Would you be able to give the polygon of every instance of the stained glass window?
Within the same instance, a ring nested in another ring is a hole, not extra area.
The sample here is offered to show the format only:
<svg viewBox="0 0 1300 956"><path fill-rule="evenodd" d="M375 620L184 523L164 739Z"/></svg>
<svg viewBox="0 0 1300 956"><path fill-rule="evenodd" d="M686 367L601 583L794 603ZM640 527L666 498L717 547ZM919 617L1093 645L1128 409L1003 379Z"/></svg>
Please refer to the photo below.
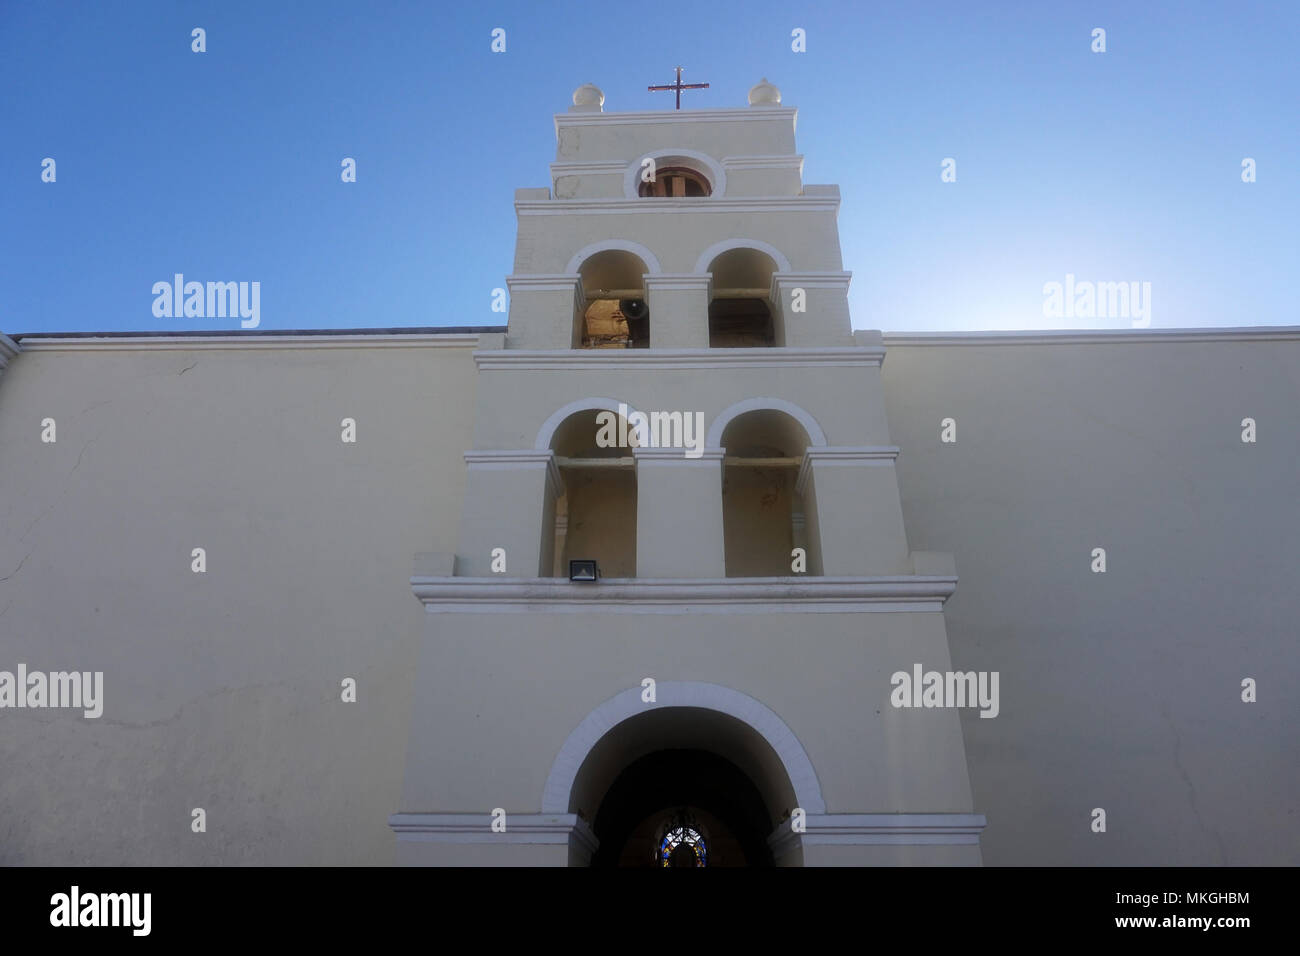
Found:
<svg viewBox="0 0 1300 956"><path fill-rule="evenodd" d="M691 827L678 825L669 828L660 842L658 855L662 867L690 865L697 867L707 867L707 845L703 835ZM689 862L693 856L694 863Z"/></svg>

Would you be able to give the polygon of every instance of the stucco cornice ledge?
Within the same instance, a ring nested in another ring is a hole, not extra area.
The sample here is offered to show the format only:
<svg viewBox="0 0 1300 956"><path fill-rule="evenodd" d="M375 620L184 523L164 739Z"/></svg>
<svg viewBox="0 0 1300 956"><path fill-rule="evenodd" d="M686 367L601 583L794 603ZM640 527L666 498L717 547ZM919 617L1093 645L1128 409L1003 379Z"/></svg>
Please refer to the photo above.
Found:
<svg viewBox="0 0 1300 956"><path fill-rule="evenodd" d="M552 179L565 175L600 174L615 174L621 176L628 166L628 160L603 160L599 161L557 161L550 164Z"/></svg>
<svg viewBox="0 0 1300 956"><path fill-rule="evenodd" d="M67 337L39 335L22 336L21 351L161 351L315 349L436 348L474 348L480 344L480 333L451 332L447 333L362 332L341 334L328 330L270 334L270 330L231 331L206 335L159 335L147 333L106 335L102 337L73 335ZM504 331L503 327L483 330Z"/></svg>
<svg viewBox="0 0 1300 956"><path fill-rule="evenodd" d="M886 351L882 348L860 347L826 347L822 348L669 349L583 350L476 350L473 355L479 370L608 370L612 368L675 369L850 367L880 367Z"/></svg>
<svg viewBox="0 0 1300 956"><path fill-rule="evenodd" d="M390 815L388 824L399 840L422 842L458 843L481 843L563 845L575 841L588 853L593 853L600 844L587 823L575 814L508 814L508 828L500 833L492 830L493 817L483 813L397 813Z"/></svg>
<svg viewBox="0 0 1300 956"><path fill-rule="evenodd" d="M800 843L806 845L977 845L981 834L987 823L986 815L969 813L873 813L869 814L809 814L805 821L806 830L802 833L794 833L787 822L778 827L767 839L777 857L783 856Z"/></svg>
<svg viewBox="0 0 1300 956"><path fill-rule="evenodd" d="M472 450L464 452L464 460L471 469L517 470L540 466L546 469L551 487L557 495L564 486L553 450L520 449L512 450Z"/></svg>
<svg viewBox="0 0 1300 956"><path fill-rule="evenodd" d="M577 273L557 273L551 274L517 275L513 274L506 277L507 286L512 294L522 292L553 291L570 292L578 289L581 282L581 275Z"/></svg>
<svg viewBox="0 0 1300 956"><path fill-rule="evenodd" d="M955 576L898 575L873 577L673 579L610 578L593 583L577 583L558 578L517 578L411 577L412 590L429 612L530 613L565 613L606 609L626 613L746 613L785 611L816 611L836 613L940 611L958 584Z"/></svg>
<svg viewBox="0 0 1300 956"><path fill-rule="evenodd" d="M750 123L777 120L795 122L798 110L793 107L769 107L759 111L751 107L725 107L714 109L632 111L616 112L585 112L552 114L557 135L562 127L673 124L696 123L710 125L725 122Z"/></svg>
<svg viewBox="0 0 1300 956"><path fill-rule="evenodd" d="M802 172L805 158L799 154L776 154L769 155L728 156L722 159L723 167L729 170L748 170L793 169Z"/></svg>
<svg viewBox="0 0 1300 956"><path fill-rule="evenodd" d="M847 290L851 284L852 272L848 271L790 271L786 272L773 272L772 277L773 289L796 286L808 288L839 290Z"/></svg>
<svg viewBox="0 0 1300 956"><path fill-rule="evenodd" d="M735 214L739 213L822 212L838 212L839 199L819 196L761 197L710 197L659 197L652 200L619 198L545 199L515 201L515 211L520 216L569 215L575 212L584 212L600 214L677 214L689 212Z"/></svg>
<svg viewBox="0 0 1300 956"><path fill-rule="evenodd" d="M1142 329L1061 330L934 332L883 331L882 337L886 345L890 347L928 346L1073 345L1154 343L1158 344L1295 341L1300 340L1300 326L1267 326L1263 327L1229 327Z"/></svg>
<svg viewBox="0 0 1300 956"><path fill-rule="evenodd" d="M811 446L806 449L796 477L795 489L797 494L802 495L806 494L806 484L815 468L853 466L894 466L900 450L897 446Z"/></svg>
<svg viewBox="0 0 1300 956"><path fill-rule="evenodd" d="M0 332L0 373L4 370L12 359L17 356L20 347L10 338Z"/></svg>
<svg viewBox="0 0 1300 956"><path fill-rule="evenodd" d="M643 281L647 291L687 291L710 290L712 283L712 273L685 273L677 274L659 273L645 275Z"/></svg>

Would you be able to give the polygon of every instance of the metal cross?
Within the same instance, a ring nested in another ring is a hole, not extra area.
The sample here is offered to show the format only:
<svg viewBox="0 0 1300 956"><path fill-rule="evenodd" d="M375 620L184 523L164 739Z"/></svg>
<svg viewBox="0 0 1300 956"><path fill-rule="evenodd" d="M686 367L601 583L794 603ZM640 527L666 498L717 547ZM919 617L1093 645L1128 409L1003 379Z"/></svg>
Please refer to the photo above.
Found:
<svg viewBox="0 0 1300 956"><path fill-rule="evenodd" d="M665 91L672 90L676 92L676 109L680 110L681 106L680 95L682 90L689 89L704 89L709 87L709 83L689 84L683 84L681 81L682 69L680 66L676 68L676 80L674 84L668 85L654 85L648 86L648 91Z"/></svg>

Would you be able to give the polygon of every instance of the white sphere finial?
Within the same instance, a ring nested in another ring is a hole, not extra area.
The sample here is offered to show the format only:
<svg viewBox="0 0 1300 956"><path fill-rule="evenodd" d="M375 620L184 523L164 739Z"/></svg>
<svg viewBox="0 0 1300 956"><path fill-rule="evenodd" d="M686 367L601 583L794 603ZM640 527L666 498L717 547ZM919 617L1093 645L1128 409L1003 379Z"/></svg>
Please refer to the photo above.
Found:
<svg viewBox="0 0 1300 956"><path fill-rule="evenodd" d="M781 101L781 94L778 88L767 81L764 76L760 82L750 89L748 96L749 106L766 106L779 105Z"/></svg>
<svg viewBox="0 0 1300 956"><path fill-rule="evenodd" d="M604 94L598 87L591 83L585 83L574 90L572 97L573 106L570 111L601 111L605 100Z"/></svg>

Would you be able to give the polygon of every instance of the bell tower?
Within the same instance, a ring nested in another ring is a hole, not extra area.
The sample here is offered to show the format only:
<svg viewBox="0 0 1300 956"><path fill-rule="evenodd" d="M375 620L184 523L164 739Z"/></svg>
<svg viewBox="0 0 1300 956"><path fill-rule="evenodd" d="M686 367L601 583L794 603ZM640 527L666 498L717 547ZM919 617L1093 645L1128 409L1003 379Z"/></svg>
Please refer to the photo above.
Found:
<svg viewBox="0 0 1300 956"><path fill-rule="evenodd" d="M741 108L604 112L604 94L590 83L577 88L569 111L554 116L557 146L548 187L515 190L518 226L507 331L484 335L474 356L478 371L459 540L417 557L412 586L426 613L402 810L390 819L406 863L509 865L642 861L654 856L653 838L682 814L711 823L694 835L722 849L707 859L753 864L978 863L982 816L974 815L958 711L892 706L892 676L951 669L942 606L957 584L950 555L911 552L906 537L880 377L885 354L880 333L852 330L837 228L838 187L804 184L795 141L796 112L765 79Z"/></svg>

